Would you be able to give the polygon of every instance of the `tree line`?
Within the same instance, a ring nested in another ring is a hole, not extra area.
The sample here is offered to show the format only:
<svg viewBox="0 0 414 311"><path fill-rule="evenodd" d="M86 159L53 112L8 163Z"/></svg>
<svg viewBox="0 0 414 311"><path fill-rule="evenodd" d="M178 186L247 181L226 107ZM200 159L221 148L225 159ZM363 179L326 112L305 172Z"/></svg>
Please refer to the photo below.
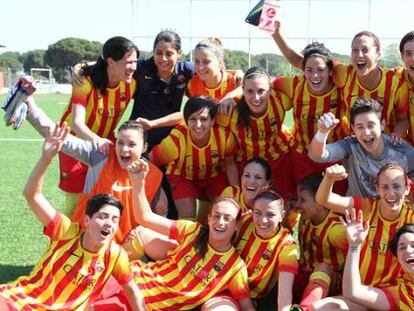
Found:
<svg viewBox="0 0 414 311"><path fill-rule="evenodd" d="M74 64L84 61L96 60L101 52L103 43L76 38L64 38L53 44L49 45L47 50L32 50L24 53L14 52L5 52L0 54L0 71L13 74L12 80L14 81L15 77L23 72L30 73L30 68L52 68L53 75L57 83L69 83L71 68ZM291 67L284 57L280 55L270 53L251 55L251 66L260 66L268 70L271 75L288 75L299 74L299 71ZM229 50L225 50L225 62L228 69L240 69L244 71L248 70L248 53L243 51ZM384 67L391 68L402 64L397 44L389 44L384 50L382 64ZM334 58L347 63L350 61L349 56L333 53ZM146 58L151 56L151 52L141 51L140 58ZM185 59L190 59L190 54L184 54Z"/></svg>

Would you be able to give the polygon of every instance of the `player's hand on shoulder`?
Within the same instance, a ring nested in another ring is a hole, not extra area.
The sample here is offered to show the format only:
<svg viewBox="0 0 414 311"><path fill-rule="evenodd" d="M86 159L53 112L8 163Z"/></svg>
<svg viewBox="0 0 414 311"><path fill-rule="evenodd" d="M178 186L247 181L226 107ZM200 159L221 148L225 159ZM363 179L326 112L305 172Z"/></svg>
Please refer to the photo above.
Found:
<svg viewBox="0 0 414 311"><path fill-rule="evenodd" d="M330 131L336 127L339 123L339 119L337 119L333 113L329 112L327 113L325 113L319 118L318 123L318 128L322 133L326 133Z"/></svg>

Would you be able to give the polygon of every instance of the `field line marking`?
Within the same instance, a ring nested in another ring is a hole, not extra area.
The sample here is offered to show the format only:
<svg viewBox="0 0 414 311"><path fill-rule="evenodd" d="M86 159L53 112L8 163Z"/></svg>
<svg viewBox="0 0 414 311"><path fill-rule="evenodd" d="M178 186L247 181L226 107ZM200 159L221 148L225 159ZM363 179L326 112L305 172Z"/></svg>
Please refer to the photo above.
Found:
<svg viewBox="0 0 414 311"><path fill-rule="evenodd" d="M26 141L37 142L44 141L44 139L32 138L34 139L28 138L0 138L0 141Z"/></svg>

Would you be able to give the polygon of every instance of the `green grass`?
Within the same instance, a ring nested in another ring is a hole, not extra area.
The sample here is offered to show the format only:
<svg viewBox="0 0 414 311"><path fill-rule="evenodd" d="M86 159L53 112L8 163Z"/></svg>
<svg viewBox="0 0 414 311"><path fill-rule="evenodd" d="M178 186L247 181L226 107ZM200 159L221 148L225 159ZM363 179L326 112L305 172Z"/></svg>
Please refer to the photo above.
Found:
<svg viewBox="0 0 414 311"><path fill-rule="evenodd" d="M48 238L43 235L41 226L27 205L22 195L22 191L26 181L32 169L39 158L42 144L42 138L31 126L28 122L24 123L23 127L16 131L9 127L6 127L3 121L4 114L1 109L0 116L0 217L1 222L0 229L0 284L11 281L22 275L27 274L38 261L48 245ZM58 159L55 159L48 170L44 186L44 193L53 206L65 213L64 206L64 195L58 187ZM60 94L48 94L46 95L35 95L36 102L47 114L53 120L58 122L71 96ZM132 104L124 114L124 119L129 117ZM3 103L4 96L0 96L0 103ZM39 139L36 141L28 141L23 139Z"/></svg>
<svg viewBox="0 0 414 311"><path fill-rule="evenodd" d="M0 111L0 218L1 222L0 229L0 284L14 280L19 276L29 273L36 262L40 259L48 244L48 239L43 235L41 226L23 199L22 192L26 181L33 167L39 158L41 150L42 140L40 135L33 129L29 123L25 122L22 128L17 131L5 126L3 119L4 113ZM69 95L54 94L35 95L36 102L47 114L53 120L58 122L69 100ZM63 194L58 187L58 160L55 159L48 171L44 186L44 194L56 208L64 212L64 199ZM122 119L129 117L132 106L131 104ZM291 125L291 112L287 117L287 123ZM0 103L3 103L4 96L0 96ZM23 139L39 139L36 141L28 141Z"/></svg>

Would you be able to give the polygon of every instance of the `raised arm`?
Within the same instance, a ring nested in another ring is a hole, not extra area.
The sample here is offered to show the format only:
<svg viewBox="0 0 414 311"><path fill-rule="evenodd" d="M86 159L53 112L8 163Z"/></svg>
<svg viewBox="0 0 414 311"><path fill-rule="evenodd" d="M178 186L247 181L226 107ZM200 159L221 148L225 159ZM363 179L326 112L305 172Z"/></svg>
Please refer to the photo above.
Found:
<svg viewBox="0 0 414 311"><path fill-rule="evenodd" d="M31 175L29 177L23 192L24 197L38 219L44 227L48 226L55 216L56 212L55 208L48 201L43 194L42 189L46 172L53 158L59 151L63 143L67 136L69 131L69 130L65 123L61 128L57 124L54 130L50 134L46 136L42 150L42 154L38 162L32 171Z"/></svg>
<svg viewBox="0 0 414 311"><path fill-rule="evenodd" d="M134 215L136 222L142 225L147 228L151 229L159 233L169 236L171 228L173 223L171 220L156 214L152 211L149 203L146 196L145 191L145 177L148 172L148 164L144 160L140 160L128 167L128 172L132 181L133 187L133 199L132 197Z"/></svg>
<svg viewBox="0 0 414 311"><path fill-rule="evenodd" d="M335 116L335 115L330 112L323 114L319 119L317 123L318 125L318 130L312 139L308 147L309 153L309 157L317 161L322 159L325 153L326 149L326 142L330 131L334 129L339 123L339 120Z"/></svg>
<svg viewBox="0 0 414 311"><path fill-rule="evenodd" d="M350 212L346 212L345 217L346 220L341 220L346 228L349 245L343 276L343 293L344 297L349 299L358 304L370 309L374 305L376 310L389 310L390 306L387 298L385 294L381 289L373 287L362 285L359 266L361 247L362 242L366 239L369 231L369 226L367 222L363 222L363 217L361 209L356 215L355 209Z"/></svg>
<svg viewBox="0 0 414 311"><path fill-rule="evenodd" d="M272 37L279 48L281 52L291 65L299 69L303 70L302 61L303 63L303 55L300 53L296 51L286 42L285 38L281 35L280 28L280 22L277 22L275 31L272 35Z"/></svg>
<svg viewBox="0 0 414 311"><path fill-rule="evenodd" d="M339 181L345 179L348 175L345 169L342 165L335 164L335 165L329 167L325 170L325 174L319 187L316 194L315 199L318 204L323 206L333 211L338 213L345 214L346 210L350 211L353 210L354 202L352 197L345 197L332 192L333 184L334 186L335 181Z"/></svg>

